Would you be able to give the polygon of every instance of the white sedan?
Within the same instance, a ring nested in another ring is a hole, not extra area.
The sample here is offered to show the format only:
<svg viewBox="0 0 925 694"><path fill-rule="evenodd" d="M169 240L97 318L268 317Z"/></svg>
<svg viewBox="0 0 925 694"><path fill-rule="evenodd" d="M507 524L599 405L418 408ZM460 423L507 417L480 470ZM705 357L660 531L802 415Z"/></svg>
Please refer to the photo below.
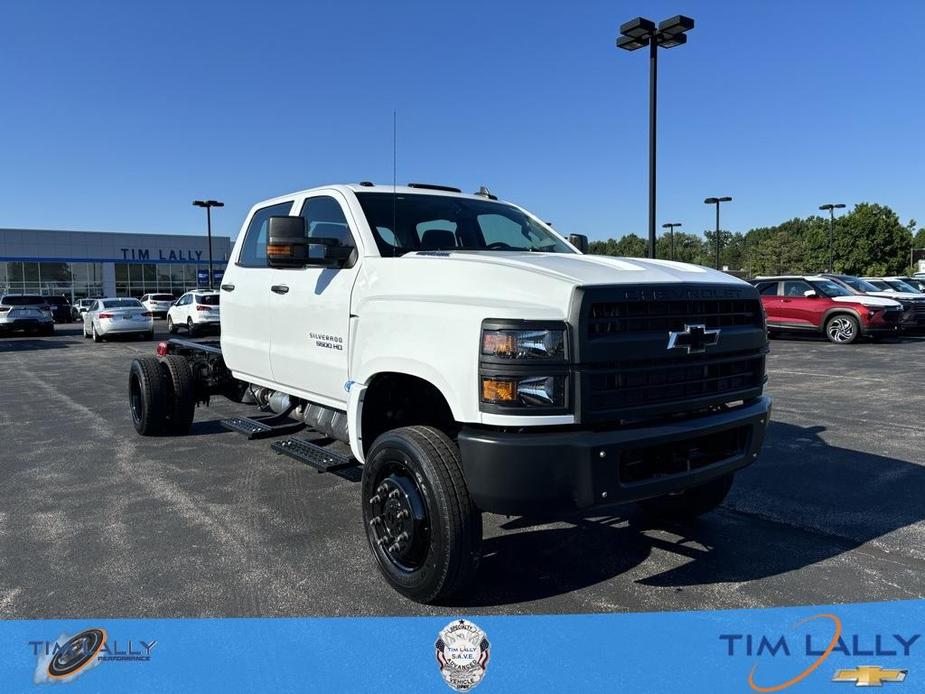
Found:
<svg viewBox="0 0 925 694"><path fill-rule="evenodd" d="M104 339L114 335L134 334L150 340L154 335L154 328L152 315L139 300L132 298L104 298L95 300L84 315L83 334L85 338L93 338L94 342L100 342Z"/></svg>
<svg viewBox="0 0 925 694"><path fill-rule="evenodd" d="M206 328L220 328L219 292L206 290L188 292L179 298L169 310L167 316L167 327L170 333L175 334L181 326L186 329L191 337Z"/></svg>

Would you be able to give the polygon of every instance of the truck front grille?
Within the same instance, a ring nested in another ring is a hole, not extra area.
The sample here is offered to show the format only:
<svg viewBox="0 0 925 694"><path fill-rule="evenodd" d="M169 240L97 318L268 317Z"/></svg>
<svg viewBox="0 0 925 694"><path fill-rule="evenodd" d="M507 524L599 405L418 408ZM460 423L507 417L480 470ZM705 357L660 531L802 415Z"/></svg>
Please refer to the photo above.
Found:
<svg viewBox="0 0 925 694"><path fill-rule="evenodd" d="M717 300L669 301L662 300L646 301L616 301L592 303L586 328L588 339L593 340L615 334L635 332L683 330L686 324L704 324L708 329L761 325L763 318L760 302L756 299L721 299Z"/></svg>
<svg viewBox="0 0 925 694"><path fill-rule="evenodd" d="M604 423L634 420L659 415L683 414L730 402L758 397L764 386L767 337L761 304L754 286L734 284L677 284L663 285L598 286L582 288L572 313L577 326L574 342L576 411L583 423ZM672 347L671 332L690 333L687 327L695 325L718 332L708 346L692 349Z"/></svg>
<svg viewBox="0 0 925 694"><path fill-rule="evenodd" d="M712 355L706 354L689 356L670 360L662 359L636 360L588 370L586 383L589 390L586 404L593 412L612 411L671 402L680 402L712 396L721 396L763 386L765 371L765 355L752 352Z"/></svg>

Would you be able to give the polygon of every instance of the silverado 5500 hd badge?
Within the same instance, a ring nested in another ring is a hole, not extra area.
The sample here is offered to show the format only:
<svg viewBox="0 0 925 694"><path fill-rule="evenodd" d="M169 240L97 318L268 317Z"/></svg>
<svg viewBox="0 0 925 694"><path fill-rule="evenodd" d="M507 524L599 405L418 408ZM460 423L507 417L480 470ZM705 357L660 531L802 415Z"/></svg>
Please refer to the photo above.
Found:
<svg viewBox="0 0 925 694"><path fill-rule="evenodd" d="M314 340L316 346L336 350L343 350L343 337L311 332L309 334L310 338Z"/></svg>

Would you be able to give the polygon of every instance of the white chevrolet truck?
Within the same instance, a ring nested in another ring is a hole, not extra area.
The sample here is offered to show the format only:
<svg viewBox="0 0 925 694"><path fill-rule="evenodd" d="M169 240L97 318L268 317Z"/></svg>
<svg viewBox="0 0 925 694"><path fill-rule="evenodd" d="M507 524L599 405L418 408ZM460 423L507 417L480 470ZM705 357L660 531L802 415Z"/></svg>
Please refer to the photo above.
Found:
<svg viewBox="0 0 925 694"><path fill-rule="evenodd" d="M384 577L397 591L420 602L440 602L462 593L471 585L479 562L483 512L541 517L632 501L660 516L691 517L715 508L727 494L735 472L757 459L770 415L770 399L763 395L768 336L756 288L726 274L682 263L585 255L586 236L563 237L530 213L483 190L473 195L437 185L379 186L367 182L312 189L261 202L248 213L221 284L221 341L172 340L158 345L158 355L133 361L129 381L131 411L137 432L146 435L187 434L196 408L217 395L255 404L262 414L225 420L222 424L251 438L273 437L272 448L325 472L361 469L363 519L371 550Z"/></svg>

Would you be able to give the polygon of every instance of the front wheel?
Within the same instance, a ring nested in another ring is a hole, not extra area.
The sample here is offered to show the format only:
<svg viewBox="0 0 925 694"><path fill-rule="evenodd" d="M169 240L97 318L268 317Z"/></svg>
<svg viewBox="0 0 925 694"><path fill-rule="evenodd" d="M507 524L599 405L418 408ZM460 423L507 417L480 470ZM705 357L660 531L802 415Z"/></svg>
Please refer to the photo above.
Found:
<svg viewBox="0 0 925 694"><path fill-rule="evenodd" d="M668 495L642 501L638 504L645 513L657 517L678 520L689 520L708 512L718 507L726 497L731 488L734 474L730 473L704 484L687 489L677 494Z"/></svg>
<svg viewBox="0 0 925 694"><path fill-rule="evenodd" d="M852 316L844 314L839 314L828 319L825 326L825 333L830 342L838 344L849 344L854 342L860 334L859 325L857 319Z"/></svg>
<svg viewBox="0 0 925 694"><path fill-rule="evenodd" d="M434 603L464 592L473 579L478 563L482 530L481 514L472 503L464 480L458 448L444 433L430 426L410 426L386 432L376 439L364 466L362 483L363 515L368 540L381 572L393 588L410 599L424 603Z"/></svg>

